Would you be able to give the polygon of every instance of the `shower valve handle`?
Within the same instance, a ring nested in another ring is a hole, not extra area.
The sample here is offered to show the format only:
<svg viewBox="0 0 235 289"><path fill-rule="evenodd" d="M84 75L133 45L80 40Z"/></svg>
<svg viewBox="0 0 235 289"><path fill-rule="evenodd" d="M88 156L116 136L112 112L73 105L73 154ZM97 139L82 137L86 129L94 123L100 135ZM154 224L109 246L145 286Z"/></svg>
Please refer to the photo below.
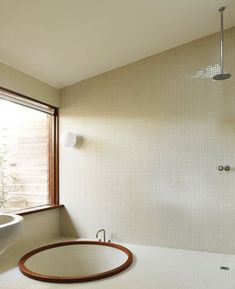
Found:
<svg viewBox="0 0 235 289"><path fill-rule="evenodd" d="M221 171L225 170L226 171L230 171L231 167L228 165L227 164L224 168L221 164L219 167L218 165L218 170Z"/></svg>

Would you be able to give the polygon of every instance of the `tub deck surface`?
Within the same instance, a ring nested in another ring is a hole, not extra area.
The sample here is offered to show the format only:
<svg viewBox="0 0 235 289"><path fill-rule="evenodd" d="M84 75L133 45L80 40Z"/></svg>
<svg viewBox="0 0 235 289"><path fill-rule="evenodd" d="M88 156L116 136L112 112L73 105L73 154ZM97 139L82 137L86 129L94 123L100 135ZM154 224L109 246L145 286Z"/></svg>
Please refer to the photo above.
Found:
<svg viewBox="0 0 235 289"><path fill-rule="evenodd" d="M0 262L0 288L3 289L63 289L118 289L208 289L235 289L235 255L211 253L156 247L127 244L122 244L131 250L134 255L134 261L130 268L123 272L115 276L95 281L85 283L65 284L45 283L28 278L20 272L15 262L5 260ZM220 270L221 266L229 267L229 270Z"/></svg>

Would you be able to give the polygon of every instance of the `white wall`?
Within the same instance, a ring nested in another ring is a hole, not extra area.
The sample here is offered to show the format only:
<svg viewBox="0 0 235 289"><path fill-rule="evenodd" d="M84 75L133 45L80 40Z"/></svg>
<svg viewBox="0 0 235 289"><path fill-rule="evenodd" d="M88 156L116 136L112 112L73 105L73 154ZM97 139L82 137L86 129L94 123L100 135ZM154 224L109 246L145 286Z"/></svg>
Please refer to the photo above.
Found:
<svg viewBox="0 0 235 289"><path fill-rule="evenodd" d="M84 137L83 148L67 149L61 146L60 165L60 188L61 202L66 205L72 220L81 237L94 238L97 230L104 227L113 240L143 244L156 245L180 248L221 252L235 252L235 176L235 81L235 28L226 31L225 68L234 76L229 80L217 82L205 77L219 62L218 35L212 35L121 68L73 85L62 90L60 100L60 122L61 132L72 131ZM233 168L229 173L217 171L218 165L229 165Z"/></svg>
<svg viewBox="0 0 235 289"><path fill-rule="evenodd" d="M55 106L59 106L59 90L46 84L24 73L14 69L0 62L0 86L17 92L41 101Z"/></svg>

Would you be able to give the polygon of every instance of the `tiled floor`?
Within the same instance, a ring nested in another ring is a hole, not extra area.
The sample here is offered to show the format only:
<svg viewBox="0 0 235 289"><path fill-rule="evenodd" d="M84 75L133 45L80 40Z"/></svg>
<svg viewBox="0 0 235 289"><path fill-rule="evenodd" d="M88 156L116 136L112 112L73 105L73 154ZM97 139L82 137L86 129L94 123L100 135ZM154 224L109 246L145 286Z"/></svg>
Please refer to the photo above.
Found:
<svg viewBox="0 0 235 289"><path fill-rule="evenodd" d="M124 272L112 277L102 280L84 283L70 284L64 284L46 283L33 280L22 275L17 266L10 267L9 264L0 264L0 289L52 289L56 288L71 289L146 289L235 289L235 255L220 254L182 250L156 247L144 246L128 244L123 244L127 247L134 253L134 264ZM220 270L220 266L228 266L231 270Z"/></svg>

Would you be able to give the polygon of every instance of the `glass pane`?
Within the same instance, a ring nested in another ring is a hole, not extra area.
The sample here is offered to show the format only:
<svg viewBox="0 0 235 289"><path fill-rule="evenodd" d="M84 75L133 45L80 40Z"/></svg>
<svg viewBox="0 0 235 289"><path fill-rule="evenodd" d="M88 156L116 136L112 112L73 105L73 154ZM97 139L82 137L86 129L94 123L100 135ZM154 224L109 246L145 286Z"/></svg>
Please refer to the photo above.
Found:
<svg viewBox="0 0 235 289"><path fill-rule="evenodd" d="M1 99L0 100L0 211L8 211L48 204L49 188L49 148L50 116L45 113Z"/></svg>

